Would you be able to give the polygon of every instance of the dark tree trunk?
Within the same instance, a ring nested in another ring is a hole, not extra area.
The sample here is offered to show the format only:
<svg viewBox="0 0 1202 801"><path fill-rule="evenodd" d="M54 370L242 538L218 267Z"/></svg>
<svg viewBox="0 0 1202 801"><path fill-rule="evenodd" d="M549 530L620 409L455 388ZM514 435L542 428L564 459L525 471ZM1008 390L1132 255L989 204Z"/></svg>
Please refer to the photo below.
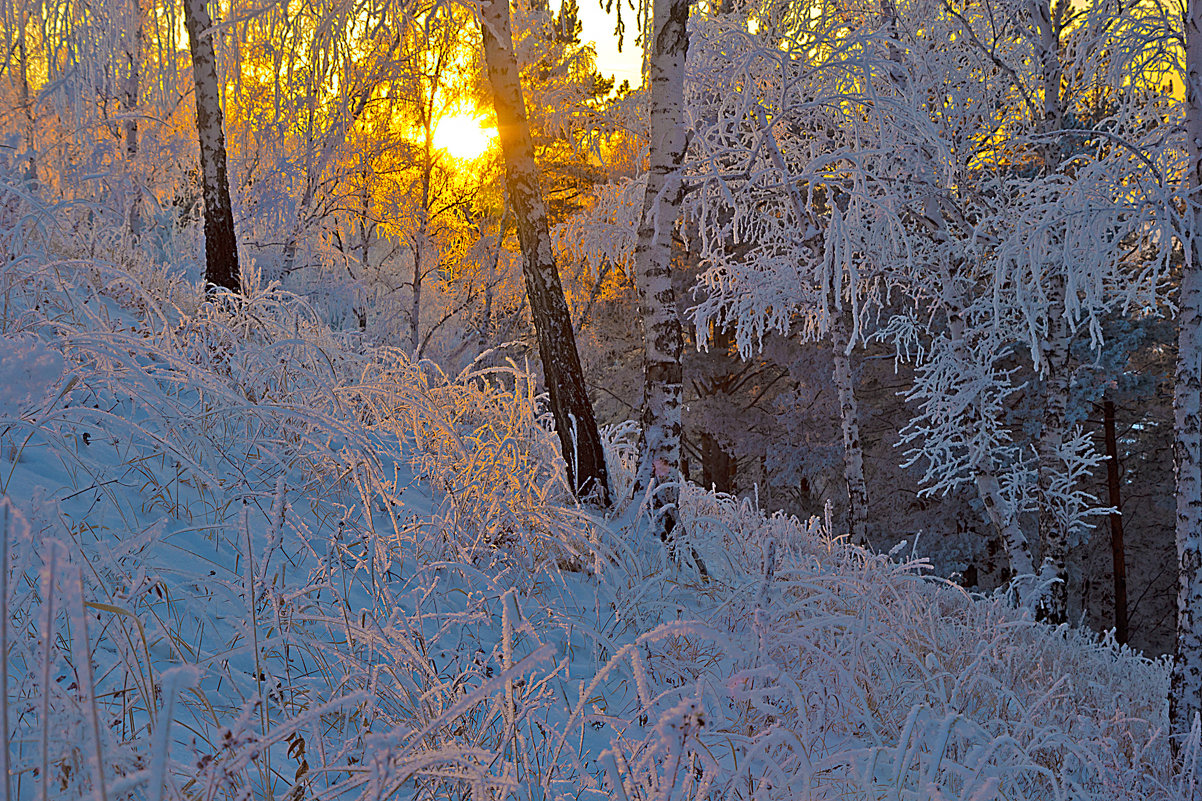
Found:
<svg viewBox="0 0 1202 801"><path fill-rule="evenodd" d="M701 483L704 488L727 494L732 494L734 489L735 464L732 458L712 435L704 433L700 435L699 447L702 472Z"/></svg>
<svg viewBox="0 0 1202 801"><path fill-rule="evenodd" d="M430 195L433 166L433 144L434 122L431 117L434 102L432 97L430 108L422 113L426 116L423 122L424 132L423 168L421 186L422 194L418 229L415 235L413 251L413 268L411 285L410 334L411 356L415 361L420 359L422 350L420 334L421 318L422 287L424 276L423 263L427 257L426 248L429 235Z"/></svg>
<svg viewBox="0 0 1202 801"><path fill-rule="evenodd" d="M698 445L701 467L701 484L705 488L728 494L733 494L736 469L736 460L724 449L711 432L701 432ZM730 326L714 323L710 345L711 350L719 358L729 359L734 341L733 330ZM711 381L700 382L697 387L702 397L725 396L728 400L734 375L727 373Z"/></svg>
<svg viewBox="0 0 1202 801"><path fill-rule="evenodd" d="M590 498L603 505L609 504L610 492L604 453L591 405L587 395L570 316L552 250L547 218L512 40L508 0L486 0L479 6L486 66L498 122L499 139L506 165L506 184L523 256L523 271L552 410L571 485L579 498Z"/></svg>
<svg viewBox="0 0 1202 801"><path fill-rule="evenodd" d="M1111 400L1105 399L1103 403L1105 451L1108 458L1107 469L1109 504L1113 509L1109 516L1113 565L1116 641L1125 644L1128 640L1127 583L1126 571L1123 526L1121 507L1120 481L1115 426L1115 406Z"/></svg>
<svg viewBox="0 0 1202 801"><path fill-rule="evenodd" d="M189 35L195 87L196 117L203 193L206 266L205 277L206 284L236 292L240 290L240 271L227 173L226 148L215 53L212 41L213 31L205 0L184 0L185 22Z"/></svg>

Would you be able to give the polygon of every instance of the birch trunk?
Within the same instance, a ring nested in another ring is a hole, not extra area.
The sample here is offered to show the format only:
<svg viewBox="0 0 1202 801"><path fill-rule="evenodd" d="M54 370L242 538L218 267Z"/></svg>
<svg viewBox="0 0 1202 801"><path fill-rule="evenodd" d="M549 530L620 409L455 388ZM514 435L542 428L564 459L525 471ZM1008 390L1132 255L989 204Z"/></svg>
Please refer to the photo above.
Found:
<svg viewBox="0 0 1202 801"><path fill-rule="evenodd" d="M479 10L486 67L498 122L498 136L506 166L506 186L523 256L523 272L552 410L570 482L578 497L608 505L610 496L608 476L601 441L585 385L568 308L554 258L537 167L512 40L508 0L483 0Z"/></svg>
<svg viewBox="0 0 1202 801"><path fill-rule="evenodd" d="M369 218L371 207L371 197L369 183L370 172L369 167L365 164L362 177L362 184L360 190L360 210L359 221L362 277L367 280L371 274L371 239L374 225ZM359 326L360 332L365 332L367 327L367 306L371 301L356 293L355 311Z"/></svg>
<svg viewBox="0 0 1202 801"><path fill-rule="evenodd" d="M426 247L428 236L431 180L433 163L432 158L433 122L430 115L433 111L431 102L431 108L424 118L424 143L421 205L419 211L419 223L414 242L413 257L414 261L411 286L412 292L410 318L411 353L415 361L420 358L421 351L420 328L420 314L424 273L422 269L426 254Z"/></svg>
<svg viewBox="0 0 1202 801"><path fill-rule="evenodd" d="M20 24L18 28L17 43L17 51L19 66L19 84L20 100L25 118L25 145L28 162L24 178L30 192L36 192L38 187L38 170L35 143L35 133L36 125L34 105L31 96L28 76L29 68L24 24Z"/></svg>
<svg viewBox="0 0 1202 801"><path fill-rule="evenodd" d="M185 25L188 29L195 86L196 120L199 145L203 195L206 266L204 283L236 292L240 290L240 271L227 173L225 141L216 59L212 39L214 33L205 0L184 0Z"/></svg>
<svg viewBox="0 0 1202 801"><path fill-rule="evenodd" d="M1053 497L1053 481L1067 469L1061 455L1069 387L1069 333L1064 307L1063 281L1058 280L1059 292L1054 292L1049 313L1049 336L1042 350L1043 371L1042 386L1042 424L1036 447L1038 460L1038 482L1040 497L1038 528L1041 555L1045 570L1049 567L1057 580L1048 590L1037 606L1037 617L1057 625L1067 621L1067 559L1069 547L1067 511L1060 500Z"/></svg>
<svg viewBox="0 0 1202 801"><path fill-rule="evenodd" d="M864 547L868 547L867 528L868 518L867 493L858 420L858 403L855 395L853 375L848 351L850 344L847 321L843 312L835 309L832 313L830 330L833 355L833 378L838 396L843 443L843 465L848 497L848 529L851 541Z"/></svg>
<svg viewBox="0 0 1202 801"><path fill-rule="evenodd" d="M1012 573L1016 575L1030 575L1034 573L1034 565L1029 543L1017 521L1013 511L1003 496L992 460L985 457L974 468L974 483L990 521L1006 547Z"/></svg>
<svg viewBox="0 0 1202 801"><path fill-rule="evenodd" d="M1187 734L1196 715L1202 712L1202 458L1200 454L1200 405L1202 401L1202 350L1199 339L1199 326L1202 321L1202 207L1197 193L1202 190L1202 2L1190 0L1185 13L1186 59L1186 134L1188 162L1186 189L1189 202L1187 209L1189 230L1185 236L1185 253L1180 287L1178 349L1174 391L1176 495L1176 543L1178 556L1177 645L1171 674L1170 723L1175 734Z"/></svg>
<svg viewBox="0 0 1202 801"><path fill-rule="evenodd" d="M1062 272L1069 265L1054 265L1049 269L1048 334L1041 346L1043 409L1040 434L1037 442L1039 503L1038 533L1044 572L1049 568L1056 581L1038 603L1037 616L1053 624L1067 621L1067 592L1068 518L1051 492L1054 479L1067 470L1061 456L1069 385L1069 329L1066 313L1065 281ZM1034 44L1042 75L1043 119L1036 121L1036 129L1046 134L1063 128L1064 111L1061 89L1063 74L1060 41L1066 10L1064 0L1038 0L1032 4L1032 21L1036 35ZM1042 149L1043 169L1047 174L1059 168L1063 146L1060 139L1052 137Z"/></svg>
<svg viewBox="0 0 1202 801"><path fill-rule="evenodd" d="M973 480L987 515L1006 548L1012 572L1016 575L1033 575L1035 571L1029 542L1020 525L1014 510L1003 495L992 455L983 451L972 453L971 466ZM945 299L948 310L949 333L954 354L961 363L968 364L971 360L965 335L966 328L960 304L953 299ZM964 422L968 426L983 424L983 414L977 402L967 410L971 418ZM944 284L948 294L952 292L953 279L945 272ZM1020 597L1020 603L1028 600Z"/></svg>
<svg viewBox="0 0 1202 801"><path fill-rule="evenodd" d="M1032 6L1033 16L1032 22L1035 27L1037 38L1035 44L1042 74L1043 113L1044 119L1037 127L1043 131L1056 131L1063 128L1064 114L1064 104L1060 94L1063 77L1063 68L1060 49L1060 40L1068 8L1065 0L1035 0ZM1045 154L1045 167L1055 168L1059 161L1058 154L1062 147L1059 139L1051 139L1048 147L1051 151Z"/></svg>
<svg viewBox="0 0 1202 801"><path fill-rule="evenodd" d="M671 244L683 194L681 170L687 146L683 117L684 72L688 46L687 22L689 10L688 0L654 0L649 74L650 138L649 168L635 254L636 273L640 287L644 333L644 397L640 459L634 490L650 492L654 531L663 540L670 543L678 518L681 448L682 353L683 337L671 275Z"/></svg>
<svg viewBox="0 0 1202 801"><path fill-rule="evenodd" d="M146 19L141 0L131 0L135 13L135 28L131 45L127 53L129 65L125 91L125 110L124 133L126 157L130 164L132 173L138 155L139 147L138 111L141 87L142 58L145 51L146 33ZM131 236L136 239L142 233L141 202L141 184L135 177L133 195L127 217L127 223Z"/></svg>

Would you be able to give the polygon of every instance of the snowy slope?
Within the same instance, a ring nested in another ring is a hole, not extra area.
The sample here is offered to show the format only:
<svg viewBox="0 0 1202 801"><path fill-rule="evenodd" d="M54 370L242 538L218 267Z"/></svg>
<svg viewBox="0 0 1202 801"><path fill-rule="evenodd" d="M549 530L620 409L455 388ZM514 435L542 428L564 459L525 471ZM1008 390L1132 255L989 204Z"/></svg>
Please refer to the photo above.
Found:
<svg viewBox="0 0 1202 801"><path fill-rule="evenodd" d="M825 523L762 516L749 501L684 492L683 524L708 573L670 563L644 533L636 501L604 516L571 505L530 379L514 369L446 378L432 366L330 332L301 300L269 289L204 302L197 288L145 267L27 258L3 266L0 362L0 522L7 568L3 575L7 761L14 797L96 798L947 799L1171 799L1187 797L1199 737L1185 745L1187 771L1176 769L1164 738L1167 668L1077 631L1042 627L1002 604L924 576L923 563L867 553L829 536ZM611 466L620 488L629 484L628 432L611 432Z"/></svg>

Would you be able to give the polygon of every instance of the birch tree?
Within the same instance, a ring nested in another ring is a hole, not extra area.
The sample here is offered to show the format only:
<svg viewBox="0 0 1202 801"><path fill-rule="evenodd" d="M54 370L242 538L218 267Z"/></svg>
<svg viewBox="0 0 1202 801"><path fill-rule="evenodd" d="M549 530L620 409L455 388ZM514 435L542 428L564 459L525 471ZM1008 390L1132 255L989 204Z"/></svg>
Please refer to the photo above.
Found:
<svg viewBox="0 0 1202 801"><path fill-rule="evenodd" d="M9 65L10 80L16 83L19 122L23 151L22 158L26 161L24 176L27 186L36 191L38 180L38 163L36 143L37 114L35 101L30 84L30 49L25 28L39 18L42 10L29 0L19 2L7 2L2 6L4 23L4 45L8 52L15 55L17 63Z"/></svg>
<svg viewBox="0 0 1202 801"><path fill-rule="evenodd" d="M208 12L206 0L184 0L185 23L188 30L195 88L196 124L199 144L202 188L204 203L205 254L206 258L205 280L207 284L237 292L240 288L240 271L228 179L224 128L215 52L213 45L214 28Z"/></svg>
<svg viewBox="0 0 1202 801"><path fill-rule="evenodd" d="M1185 9L1185 129L1188 160L1183 192L1187 202L1183 238L1185 252L1181 272L1178 307L1178 358L1175 375L1174 408L1175 427L1174 459L1176 475L1176 541L1178 558L1177 645L1171 674L1170 719L1174 732L1185 735L1202 709L1202 338L1202 252L1202 199L1198 196L1202 189L1202 2L1190 0Z"/></svg>
<svg viewBox="0 0 1202 801"><path fill-rule="evenodd" d="M125 54L128 64L128 71L125 84L124 133L125 155L130 164L131 174L136 174L134 167L137 161L140 142L138 118L142 83L143 61L147 42L146 27L148 20L141 0L130 0L134 30L128 33ZM135 183L127 217L127 224L131 235L136 238L142 233L142 218L141 213L142 191L140 186Z"/></svg>
<svg viewBox="0 0 1202 801"><path fill-rule="evenodd" d="M570 316L554 257L547 218L514 49L508 0L487 0L480 5L480 17L486 68L498 122L498 136L505 163L509 208L515 220L523 257L523 273L539 346L539 351L553 414L570 483L577 496L606 505L610 502L609 480L601 440L585 385Z"/></svg>
<svg viewBox="0 0 1202 801"><path fill-rule="evenodd" d="M649 164L634 259L642 307L644 335L644 391L640 453L634 492L648 491L653 518L652 530L664 541L671 541L677 522L681 456L681 404L683 385L682 356L683 338L671 273L672 241L683 195L682 169L687 147L683 108L685 64L688 50L688 0L653 0L649 56L649 113L650 135Z"/></svg>
<svg viewBox="0 0 1202 801"><path fill-rule="evenodd" d="M714 264L701 279L708 296L698 307L698 321L734 321L744 348L772 330L822 336L842 300L850 310L852 339L865 337L880 311L894 315L877 331L918 367L910 397L918 413L906 431L910 462L923 468L927 494L975 483L987 513L1007 544L1015 571L1063 579L1063 554L1081 532L1094 501L1080 489L1079 476L1098 460L1079 433L1063 436L1068 333L1085 330L1096 343L1100 315L1139 304L1167 269L1164 186L1172 154L1150 85L1121 78L1150 68L1137 43L1147 39L1139 15L1125 8L1100 9L1081 23L1073 50L1051 41L1062 29L1010 5L915 3L852 20L841 13L800 17L789 36L751 37L738 28L713 25L705 83L718 82L698 146L705 156L694 166ZM1044 422L1042 486L1024 434L1005 423L1006 399L1023 384L1021 369L1045 371L1054 359L1057 372L1047 391L1057 397ZM1040 569L1017 515L1043 506L1054 525L1044 544L1050 569ZM722 238L748 243L736 260L721 256ZM1102 94L1108 110L1088 122L1087 101ZM736 209L728 228L705 205ZM1070 96L1077 122L1068 127ZM822 239L821 258L808 239ZM1046 608L1064 609L1054 597Z"/></svg>
<svg viewBox="0 0 1202 801"><path fill-rule="evenodd" d="M813 154L839 147L841 122L812 101L816 92L837 91L830 66L813 68L798 56L816 40L829 49L830 65L841 62L851 41L838 42L833 27L847 21L815 12L799 26L749 37L740 16L706 20L693 78L697 87L691 94L691 109L700 130L693 171L702 185L689 205L691 214L699 216L703 251L709 268L701 278L709 296L698 306L698 333L709 327L733 327L741 353L747 357L769 331L798 332L803 340L825 340L831 349L833 370L829 378L838 400L850 538L867 545L868 501L854 382L853 354L865 335L859 311L867 285L851 251L831 251L831 237L839 235L841 208L853 201L846 181L833 170L822 176L810 173L794 152L797 115L803 108L814 115L805 124L825 120L825 133L803 144ZM796 278L791 299L771 298L774 291L749 274L778 269L791 270ZM739 86L756 86L756 92L739 91Z"/></svg>

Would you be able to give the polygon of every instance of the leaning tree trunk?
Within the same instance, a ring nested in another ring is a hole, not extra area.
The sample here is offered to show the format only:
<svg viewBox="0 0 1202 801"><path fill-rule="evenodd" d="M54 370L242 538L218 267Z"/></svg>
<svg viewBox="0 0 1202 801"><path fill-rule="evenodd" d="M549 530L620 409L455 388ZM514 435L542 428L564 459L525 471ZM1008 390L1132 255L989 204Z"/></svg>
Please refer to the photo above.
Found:
<svg viewBox="0 0 1202 801"><path fill-rule="evenodd" d="M650 93L650 142L649 167L635 253L635 266L641 295L644 333L644 397L640 458L634 491L650 491L654 531L665 541L670 541L678 519L681 451L681 421L683 337L671 275L671 244L683 194L681 171L687 145L683 116L684 72L688 46L687 22L689 10L688 0L653 0L653 31L649 69Z"/></svg>
<svg viewBox="0 0 1202 801"><path fill-rule="evenodd" d="M858 408L849 353L850 340L844 312L835 309L832 314L830 330L833 355L833 377L838 396L843 444L844 475L848 494L848 530L853 543L863 546L868 546L867 531L868 512L867 503L867 490L864 472L863 454L859 431Z"/></svg>
<svg viewBox="0 0 1202 801"><path fill-rule="evenodd" d="M579 498L591 498L603 505L609 505L609 482L601 440L586 389L568 309L553 254L546 213L512 40L508 0L484 0L479 7L485 60L498 122L498 136L506 165L506 184L523 256L523 272L553 414L570 483Z"/></svg>
<svg viewBox="0 0 1202 801"><path fill-rule="evenodd" d="M212 39L214 33L205 0L184 0L185 24L188 30L195 85L196 119L199 144L203 199L206 262L205 283L237 292L240 288L240 271L227 173L225 141L216 60Z"/></svg>
<svg viewBox="0 0 1202 801"><path fill-rule="evenodd" d="M1185 14L1186 56L1186 134L1188 165L1186 186L1188 231L1184 233L1185 253L1180 284L1178 350L1174 391L1176 494L1176 539L1179 577L1176 650L1171 675L1170 722L1173 732L1183 735L1188 732L1196 715L1202 713L1202 466L1200 424L1202 397L1202 349L1198 331L1202 316L1202 204L1197 194L1202 190L1202 2L1190 0Z"/></svg>

